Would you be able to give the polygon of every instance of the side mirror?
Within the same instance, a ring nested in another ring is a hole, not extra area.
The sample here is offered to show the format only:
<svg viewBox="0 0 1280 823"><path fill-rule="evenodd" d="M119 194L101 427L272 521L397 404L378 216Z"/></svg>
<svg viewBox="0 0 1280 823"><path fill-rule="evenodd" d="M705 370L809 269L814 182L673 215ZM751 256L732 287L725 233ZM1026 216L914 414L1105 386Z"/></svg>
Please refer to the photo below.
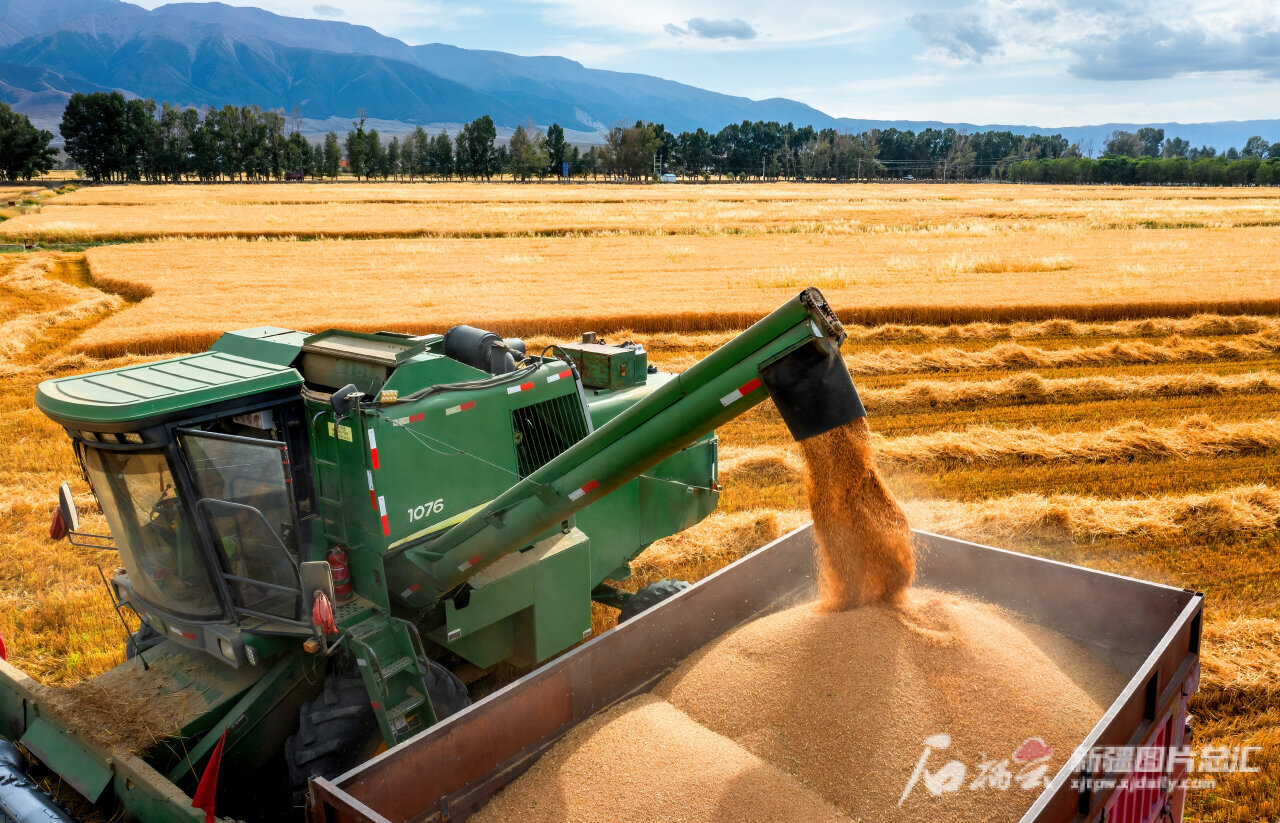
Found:
<svg viewBox="0 0 1280 823"><path fill-rule="evenodd" d="M336 420L345 417L358 402L362 394L354 384L348 384L330 395L330 404L333 410Z"/></svg>
<svg viewBox="0 0 1280 823"><path fill-rule="evenodd" d="M334 586L331 567L326 560L303 562L299 564L299 581L303 592L304 612L304 618L309 620L315 591L321 591L328 597L331 603L335 602Z"/></svg>
<svg viewBox="0 0 1280 823"><path fill-rule="evenodd" d="M69 532L79 532L78 513L73 498L71 490L68 483L64 482L60 485L58 494L59 506L63 521Z"/></svg>

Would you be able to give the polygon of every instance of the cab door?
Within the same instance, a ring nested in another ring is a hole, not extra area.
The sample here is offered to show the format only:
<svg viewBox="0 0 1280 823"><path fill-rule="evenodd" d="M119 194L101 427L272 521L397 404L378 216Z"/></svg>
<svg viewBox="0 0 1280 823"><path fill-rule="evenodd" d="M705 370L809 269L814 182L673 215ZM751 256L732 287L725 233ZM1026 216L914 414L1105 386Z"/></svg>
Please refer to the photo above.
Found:
<svg viewBox="0 0 1280 823"><path fill-rule="evenodd" d="M242 614L299 621L302 601L299 577L296 511L291 488L287 445L277 441L185 429L177 431L199 498L196 507L212 532L226 578L236 598L236 607Z"/></svg>

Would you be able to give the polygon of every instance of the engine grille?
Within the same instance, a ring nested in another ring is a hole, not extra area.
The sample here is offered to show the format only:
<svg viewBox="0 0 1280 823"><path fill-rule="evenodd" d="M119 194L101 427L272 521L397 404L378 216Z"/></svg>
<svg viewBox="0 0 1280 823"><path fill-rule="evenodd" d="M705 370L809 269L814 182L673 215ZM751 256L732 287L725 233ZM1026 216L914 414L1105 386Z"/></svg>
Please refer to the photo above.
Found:
<svg viewBox="0 0 1280 823"><path fill-rule="evenodd" d="M526 477L586 436L588 432L583 407L577 394L568 394L512 411L512 424L516 445L518 471L521 477Z"/></svg>

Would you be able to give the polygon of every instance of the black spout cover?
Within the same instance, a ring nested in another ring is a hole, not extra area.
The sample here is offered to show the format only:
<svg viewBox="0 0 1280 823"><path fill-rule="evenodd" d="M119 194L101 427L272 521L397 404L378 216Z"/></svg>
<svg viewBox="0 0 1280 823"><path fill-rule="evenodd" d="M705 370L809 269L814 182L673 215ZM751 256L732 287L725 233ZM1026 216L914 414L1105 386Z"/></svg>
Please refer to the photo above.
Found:
<svg viewBox="0 0 1280 823"><path fill-rule="evenodd" d="M838 348L831 340L824 338L813 340L761 369L760 376L792 435L797 441L818 435L867 415Z"/></svg>

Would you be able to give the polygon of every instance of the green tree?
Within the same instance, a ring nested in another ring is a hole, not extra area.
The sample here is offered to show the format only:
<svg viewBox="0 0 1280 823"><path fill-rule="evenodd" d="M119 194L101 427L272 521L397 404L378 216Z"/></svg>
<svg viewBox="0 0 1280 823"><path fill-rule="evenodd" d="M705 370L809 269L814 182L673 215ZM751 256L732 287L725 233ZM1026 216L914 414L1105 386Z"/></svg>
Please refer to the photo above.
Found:
<svg viewBox="0 0 1280 823"><path fill-rule="evenodd" d="M414 131L413 169L416 175L425 179L431 172L431 157L433 138L429 136L423 127L419 126Z"/></svg>
<svg viewBox="0 0 1280 823"><path fill-rule="evenodd" d="M1132 157L1142 156L1144 151L1144 142L1137 133L1115 130L1108 138L1104 152L1105 155Z"/></svg>
<svg viewBox="0 0 1280 823"><path fill-rule="evenodd" d="M568 153L563 129L558 123L553 123L548 127L545 138L545 146L549 168L552 175L557 176L562 175L563 164L570 159Z"/></svg>
<svg viewBox="0 0 1280 823"><path fill-rule="evenodd" d="M411 132L405 135L401 145L399 169L398 173L412 181L415 176L416 169L415 164L415 153L417 136L416 132Z"/></svg>
<svg viewBox="0 0 1280 823"><path fill-rule="evenodd" d="M35 128L27 116L13 111L8 105L0 102L0 173L10 181L29 178L45 173L53 167L58 152L50 146L53 136L50 132Z"/></svg>
<svg viewBox="0 0 1280 823"><path fill-rule="evenodd" d="M522 124L516 128L509 142L509 167L514 179L527 180L531 176L544 174L548 166L548 153L543 135L535 130L531 135Z"/></svg>
<svg viewBox="0 0 1280 823"><path fill-rule="evenodd" d="M386 150L385 161L383 165L383 175L384 179L388 176L398 176L400 172L401 156L401 145L398 136L393 136L391 141Z"/></svg>
<svg viewBox="0 0 1280 823"><path fill-rule="evenodd" d="M637 179L649 176L652 172L654 159L659 143L654 129L651 124L638 121L632 126L628 127L620 125L614 127L606 134L604 146L599 153L605 170L632 179Z"/></svg>
<svg viewBox="0 0 1280 823"><path fill-rule="evenodd" d="M1141 145L1141 156L1152 157L1158 157L1161 153L1161 148L1165 138L1164 130L1150 127L1143 127L1138 130L1136 134L1137 139Z"/></svg>
<svg viewBox="0 0 1280 823"><path fill-rule="evenodd" d="M441 178L450 178L455 171L454 145L447 132L443 130L432 140L430 154L431 159L430 166L431 173Z"/></svg>
<svg viewBox="0 0 1280 823"><path fill-rule="evenodd" d="M73 94L66 105L60 127L67 153L96 182L113 177L122 170L124 163L124 145L126 100L120 92Z"/></svg>
<svg viewBox="0 0 1280 823"><path fill-rule="evenodd" d="M1241 152L1243 157L1252 158L1265 158L1269 152L1269 147L1265 139L1260 136L1253 136L1247 140Z"/></svg>
<svg viewBox="0 0 1280 823"><path fill-rule="evenodd" d="M497 170L495 145L496 129L490 116L485 115L465 125L457 140L458 172L475 178L482 177L489 179Z"/></svg>
<svg viewBox="0 0 1280 823"><path fill-rule="evenodd" d="M376 175L385 179L388 175L386 148L382 142L379 134L376 129L371 129L366 133L365 146L365 175L367 180Z"/></svg>
<svg viewBox="0 0 1280 823"><path fill-rule="evenodd" d="M325 136L322 152L322 169L325 176L331 179L336 178L340 172L342 155L338 136L336 132L330 131Z"/></svg>
<svg viewBox="0 0 1280 823"><path fill-rule="evenodd" d="M1161 155L1166 158L1185 158L1189 155L1191 148L1189 142L1182 138L1169 138L1164 141Z"/></svg>
<svg viewBox="0 0 1280 823"><path fill-rule="evenodd" d="M365 118L361 116L359 121L352 123L353 128L348 132L345 142L345 150L348 167L348 171L359 179L367 174L367 136L364 129Z"/></svg>

